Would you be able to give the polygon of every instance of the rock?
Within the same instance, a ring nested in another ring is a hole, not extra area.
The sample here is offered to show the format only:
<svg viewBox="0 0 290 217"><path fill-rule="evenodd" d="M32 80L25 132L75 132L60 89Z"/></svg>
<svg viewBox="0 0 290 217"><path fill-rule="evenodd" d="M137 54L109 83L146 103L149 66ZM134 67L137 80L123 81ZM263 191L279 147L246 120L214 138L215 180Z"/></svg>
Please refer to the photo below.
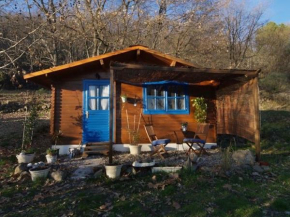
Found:
<svg viewBox="0 0 290 217"><path fill-rule="evenodd" d="M259 176L261 175L257 172L253 172L252 175L255 176Z"/></svg>
<svg viewBox="0 0 290 217"><path fill-rule="evenodd" d="M51 176L55 181L60 182L64 180L65 176L64 172L59 170L54 172L53 173L52 171Z"/></svg>
<svg viewBox="0 0 290 217"><path fill-rule="evenodd" d="M253 166L253 170L260 173L264 172L263 168L261 166L255 165Z"/></svg>
<svg viewBox="0 0 290 217"><path fill-rule="evenodd" d="M98 169L98 171L94 173L94 178L97 178L101 176L103 172L101 168L99 171Z"/></svg>
<svg viewBox="0 0 290 217"><path fill-rule="evenodd" d="M14 175L21 174L23 172L28 170L27 166L28 165L24 163L20 163L15 169L14 171Z"/></svg>
<svg viewBox="0 0 290 217"><path fill-rule="evenodd" d="M255 161L255 158L252 153L249 149L245 150L239 150L235 151L232 155L232 159L239 165L254 165Z"/></svg>
<svg viewBox="0 0 290 217"><path fill-rule="evenodd" d="M17 181L22 181L22 182L31 180L31 176L29 172L25 171L23 171L18 178Z"/></svg>
<svg viewBox="0 0 290 217"><path fill-rule="evenodd" d="M268 166L260 166L262 167L264 171L270 171L272 169Z"/></svg>

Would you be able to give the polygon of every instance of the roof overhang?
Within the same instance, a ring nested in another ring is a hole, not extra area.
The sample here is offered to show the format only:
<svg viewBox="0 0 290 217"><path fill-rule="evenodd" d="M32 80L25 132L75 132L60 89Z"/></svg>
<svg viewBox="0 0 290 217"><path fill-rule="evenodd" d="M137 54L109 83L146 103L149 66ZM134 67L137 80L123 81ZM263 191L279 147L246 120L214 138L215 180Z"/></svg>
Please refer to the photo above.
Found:
<svg viewBox="0 0 290 217"><path fill-rule="evenodd" d="M246 81L258 76L260 70L252 70L230 69L221 69L201 68L185 67L187 68L179 67L168 67L154 66L120 63L116 62L112 62L110 67L115 73L114 77L116 81L118 81L135 85L141 85L147 82L168 81L172 81L185 82L192 85L198 85L205 86L203 85L217 86L221 83L224 83L228 81L234 82L235 81L237 82Z"/></svg>
<svg viewBox="0 0 290 217"><path fill-rule="evenodd" d="M200 67L200 66L178 58L153 50L141 45L137 45L120 50L89 58L62 65L39 71L24 75L24 79L28 80L46 87L50 87L54 80L56 80L60 77L64 75L74 76L78 73L84 72L89 68L105 68L109 69L110 63L112 61L122 61L127 58L127 59L132 56L133 53L136 58L137 63L138 61L138 55L146 55L147 58L154 58L164 62L164 64L172 66L183 66L196 68L194 67ZM123 56L125 57L123 59L118 57Z"/></svg>

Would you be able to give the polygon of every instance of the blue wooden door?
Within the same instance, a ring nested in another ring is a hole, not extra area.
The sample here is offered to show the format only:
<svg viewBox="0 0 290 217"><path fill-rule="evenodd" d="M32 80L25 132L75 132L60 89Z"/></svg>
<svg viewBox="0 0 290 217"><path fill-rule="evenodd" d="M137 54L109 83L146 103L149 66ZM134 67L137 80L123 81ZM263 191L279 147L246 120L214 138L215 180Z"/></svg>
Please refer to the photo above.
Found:
<svg viewBox="0 0 290 217"><path fill-rule="evenodd" d="M109 141L109 102L110 84L109 80L85 80L83 84L84 92L83 103L83 144L90 142L96 142Z"/></svg>

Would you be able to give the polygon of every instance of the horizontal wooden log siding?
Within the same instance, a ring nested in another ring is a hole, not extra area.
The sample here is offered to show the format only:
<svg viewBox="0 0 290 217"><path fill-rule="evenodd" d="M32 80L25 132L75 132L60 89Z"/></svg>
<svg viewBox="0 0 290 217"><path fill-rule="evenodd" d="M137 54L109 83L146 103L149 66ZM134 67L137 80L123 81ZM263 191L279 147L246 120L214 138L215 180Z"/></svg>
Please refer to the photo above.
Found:
<svg viewBox="0 0 290 217"><path fill-rule="evenodd" d="M128 99L127 103L122 103L120 98L117 98L117 106L116 121L117 125L116 129L117 143L129 143L129 138L127 128L127 124L126 109L128 112L130 127L132 129L134 125L134 115L136 115L136 123L138 120L143 101L142 87L119 83L117 86L117 97L121 93L127 95ZM194 117L194 110L192 107L190 102L190 115L143 115L146 121L152 118L154 129L159 139L160 138L170 137L175 143L174 131L180 131L182 122L188 122L188 131L194 132L196 129L197 123ZM212 124L209 133L208 137L207 142L216 142L216 116L215 97L215 93L213 87L204 87L190 86L189 91L190 95L190 99L192 99L199 96L203 96L208 99L209 103L208 116L208 122ZM146 135L144 128L144 122L141 118L141 122L140 129L141 139L140 143L148 143L149 141ZM137 106L134 106L134 101L136 95L138 102Z"/></svg>

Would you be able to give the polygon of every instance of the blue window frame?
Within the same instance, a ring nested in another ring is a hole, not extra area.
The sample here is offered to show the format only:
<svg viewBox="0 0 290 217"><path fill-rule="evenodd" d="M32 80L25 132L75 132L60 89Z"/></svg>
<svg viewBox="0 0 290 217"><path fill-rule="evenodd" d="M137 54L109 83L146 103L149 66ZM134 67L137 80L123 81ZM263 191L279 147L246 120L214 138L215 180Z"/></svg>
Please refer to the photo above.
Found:
<svg viewBox="0 0 290 217"><path fill-rule="evenodd" d="M162 81L164 82L159 82L145 83L143 86L143 94L144 114L189 114L188 86L186 83L170 82Z"/></svg>

